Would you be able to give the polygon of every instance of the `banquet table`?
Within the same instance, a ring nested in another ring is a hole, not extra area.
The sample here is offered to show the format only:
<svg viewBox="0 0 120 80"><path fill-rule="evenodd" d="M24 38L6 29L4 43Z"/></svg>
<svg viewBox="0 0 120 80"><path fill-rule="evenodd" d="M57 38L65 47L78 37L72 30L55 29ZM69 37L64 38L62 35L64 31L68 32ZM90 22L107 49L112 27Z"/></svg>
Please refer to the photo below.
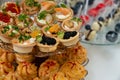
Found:
<svg viewBox="0 0 120 80"><path fill-rule="evenodd" d="M86 67L87 71L88 69L88 74L85 80L120 80L120 45L114 45L104 46L92 45L86 44L82 44L87 50L88 54L89 62L87 66Z"/></svg>

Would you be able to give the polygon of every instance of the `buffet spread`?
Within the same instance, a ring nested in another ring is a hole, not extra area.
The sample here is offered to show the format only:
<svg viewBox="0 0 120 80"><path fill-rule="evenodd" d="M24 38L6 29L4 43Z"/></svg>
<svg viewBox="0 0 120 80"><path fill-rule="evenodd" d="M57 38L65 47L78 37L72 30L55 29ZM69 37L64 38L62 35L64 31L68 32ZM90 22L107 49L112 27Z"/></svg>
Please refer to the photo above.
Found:
<svg viewBox="0 0 120 80"><path fill-rule="evenodd" d="M64 4L49 0L23 0L20 2L10 1L3 3L2 3L0 11L0 64L0 80L83 80L89 72L85 69L86 64L88 63L87 53L86 49L80 44L81 31L80 33L79 31L82 25L82 21L80 18L74 17L74 13L72 9Z"/></svg>

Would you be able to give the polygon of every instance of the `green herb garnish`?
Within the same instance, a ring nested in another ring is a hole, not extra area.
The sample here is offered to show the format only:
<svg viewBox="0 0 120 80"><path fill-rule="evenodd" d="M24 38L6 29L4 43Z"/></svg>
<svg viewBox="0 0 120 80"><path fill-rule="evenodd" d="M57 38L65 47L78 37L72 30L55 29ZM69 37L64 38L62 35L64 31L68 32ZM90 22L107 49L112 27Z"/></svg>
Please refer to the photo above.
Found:
<svg viewBox="0 0 120 80"><path fill-rule="evenodd" d="M37 41L40 42L42 41L42 36L40 35L39 34L36 38Z"/></svg>
<svg viewBox="0 0 120 80"><path fill-rule="evenodd" d="M23 34L25 35L21 34L18 39L19 39L19 42L21 42L25 40L27 40L31 38L31 36L29 35Z"/></svg>
<svg viewBox="0 0 120 80"><path fill-rule="evenodd" d="M74 17L71 19L78 22L82 22L82 20L80 18Z"/></svg>
<svg viewBox="0 0 120 80"><path fill-rule="evenodd" d="M49 26L44 29L46 33L50 28L50 26Z"/></svg>
<svg viewBox="0 0 120 80"><path fill-rule="evenodd" d="M43 12L39 13L38 18L40 20L45 18L47 14L47 11L41 11Z"/></svg>
<svg viewBox="0 0 120 80"><path fill-rule="evenodd" d="M14 37L15 35L15 33L14 32L10 32L12 33L8 35L11 37Z"/></svg>
<svg viewBox="0 0 120 80"><path fill-rule="evenodd" d="M62 39L64 36L64 32L60 31L57 33L58 37Z"/></svg>
<svg viewBox="0 0 120 80"><path fill-rule="evenodd" d="M67 6L63 3L60 4L55 6L58 8L60 7L67 8Z"/></svg>
<svg viewBox="0 0 120 80"><path fill-rule="evenodd" d="M25 2L27 6L33 7L34 6L40 7L40 5L37 1L36 3L35 0L26 0L26 2Z"/></svg>
<svg viewBox="0 0 120 80"><path fill-rule="evenodd" d="M22 21L26 20L27 17L29 17L25 14L20 14L18 17L19 20Z"/></svg>

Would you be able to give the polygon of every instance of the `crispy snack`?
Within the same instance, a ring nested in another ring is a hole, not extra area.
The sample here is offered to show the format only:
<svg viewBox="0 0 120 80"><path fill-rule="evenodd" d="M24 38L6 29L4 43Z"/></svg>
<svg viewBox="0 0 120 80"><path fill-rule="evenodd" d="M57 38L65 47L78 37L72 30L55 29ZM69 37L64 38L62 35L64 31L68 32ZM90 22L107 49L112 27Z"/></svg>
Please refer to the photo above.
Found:
<svg viewBox="0 0 120 80"><path fill-rule="evenodd" d="M65 74L67 78L72 79L82 79L86 76L87 72L83 66L74 61L67 61L67 62L63 64L63 65L60 69L60 71L64 73Z"/></svg>
<svg viewBox="0 0 120 80"><path fill-rule="evenodd" d="M30 78L30 80L36 77L37 75L37 68L34 64L26 62L22 62L24 63L19 63L19 64L16 71L17 71L18 74L22 76L25 80L29 80Z"/></svg>
<svg viewBox="0 0 120 80"><path fill-rule="evenodd" d="M49 59L47 60L40 65L39 70L39 77L43 79L41 80L48 80L50 76L51 75L52 75L58 71L59 69L59 64L54 60Z"/></svg>

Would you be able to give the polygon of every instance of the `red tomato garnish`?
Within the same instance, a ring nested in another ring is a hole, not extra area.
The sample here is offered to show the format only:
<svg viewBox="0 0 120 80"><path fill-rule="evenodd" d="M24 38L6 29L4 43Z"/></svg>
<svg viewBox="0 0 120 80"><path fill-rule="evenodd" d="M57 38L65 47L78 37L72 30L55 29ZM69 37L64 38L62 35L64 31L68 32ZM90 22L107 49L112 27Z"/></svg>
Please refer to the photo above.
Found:
<svg viewBox="0 0 120 80"><path fill-rule="evenodd" d="M91 16L96 17L99 13L99 9L95 8L91 8L93 9L88 10L88 14Z"/></svg>
<svg viewBox="0 0 120 80"><path fill-rule="evenodd" d="M96 7L96 9L100 11L101 10L105 8L105 4L103 3L99 3Z"/></svg>
<svg viewBox="0 0 120 80"><path fill-rule="evenodd" d="M82 23L83 25L87 23L88 21L89 23L89 16L85 15L81 15L80 18L81 20L82 18Z"/></svg>
<svg viewBox="0 0 120 80"><path fill-rule="evenodd" d="M7 14L3 14L5 13L0 12L0 21L2 21L6 23L9 23L10 21L10 16Z"/></svg>
<svg viewBox="0 0 120 80"><path fill-rule="evenodd" d="M11 11L13 13L19 14L20 12L20 7L13 3L8 3L6 9L6 11Z"/></svg>

